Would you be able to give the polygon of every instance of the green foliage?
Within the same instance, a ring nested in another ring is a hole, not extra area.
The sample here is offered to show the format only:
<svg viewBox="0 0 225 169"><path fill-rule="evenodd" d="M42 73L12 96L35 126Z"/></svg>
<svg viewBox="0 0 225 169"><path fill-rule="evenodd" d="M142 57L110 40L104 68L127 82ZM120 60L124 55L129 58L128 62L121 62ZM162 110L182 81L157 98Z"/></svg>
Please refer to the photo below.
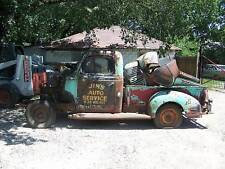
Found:
<svg viewBox="0 0 225 169"><path fill-rule="evenodd" d="M179 51L178 55L181 56L197 56L199 49L199 43L194 40L192 40L188 37L185 37L181 39L176 39L175 41L175 45L183 50L181 51Z"/></svg>
<svg viewBox="0 0 225 169"><path fill-rule="evenodd" d="M181 39L186 36L203 41L209 39L216 39L221 41L222 36L224 39L224 29L217 30L219 29L213 23L221 23L220 15L221 16L225 14L221 9L220 0L142 0L137 0L133 1L127 0L59 0L9 0L11 1L0 0L0 9L1 13L0 20L0 28L4 30L0 38L4 37L4 41L13 41L18 43L25 42L29 42L33 44L38 43L43 43L68 36L72 34L81 32L85 30L88 31L96 27L102 28L111 26L112 25L121 25L133 30L139 31L148 35L167 42L172 43L178 38Z"/></svg>
<svg viewBox="0 0 225 169"><path fill-rule="evenodd" d="M225 85L224 87L224 81L221 81L209 79L202 79L202 85L208 88L209 89L213 90L214 89L224 89Z"/></svg>
<svg viewBox="0 0 225 169"><path fill-rule="evenodd" d="M7 28L9 27L10 23L13 18L13 16L16 6L16 1L10 1L0 0L0 41L2 38L6 33Z"/></svg>

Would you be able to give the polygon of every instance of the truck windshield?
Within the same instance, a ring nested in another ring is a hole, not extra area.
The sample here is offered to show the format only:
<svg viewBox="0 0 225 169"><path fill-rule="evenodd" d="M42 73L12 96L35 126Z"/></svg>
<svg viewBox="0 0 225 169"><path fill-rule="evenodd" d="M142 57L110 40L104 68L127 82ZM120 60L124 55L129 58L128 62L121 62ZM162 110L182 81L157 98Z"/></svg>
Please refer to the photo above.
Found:
<svg viewBox="0 0 225 169"><path fill-rule="evenodd" d="M115 64L113 60L113 59L101 57L99 56L93 56L86 58L86 60L84 62L82 66L82 72L84 73L105 74L114 74L115 72Z"/></svg>

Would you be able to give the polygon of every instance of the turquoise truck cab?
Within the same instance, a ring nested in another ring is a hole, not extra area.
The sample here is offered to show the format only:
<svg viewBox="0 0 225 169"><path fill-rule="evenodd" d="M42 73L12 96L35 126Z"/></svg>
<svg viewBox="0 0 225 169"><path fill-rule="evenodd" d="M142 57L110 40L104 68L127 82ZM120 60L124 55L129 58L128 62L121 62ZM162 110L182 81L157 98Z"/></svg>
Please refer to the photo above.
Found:
<svg viewBox="0 0 225 169"><path fill-rule="evenodd" d="M118 52L113 53L108 51L104 53L99 54L94 52L87 54L83 59L83 61L77 66L79 67L75 73L70 75L66 77L64 90L68 92L72 95L74 100L76 100L77 105L76 106L76 112L105 112L118 113L122 111L123 82L123 60L122 55Z"/></svg>

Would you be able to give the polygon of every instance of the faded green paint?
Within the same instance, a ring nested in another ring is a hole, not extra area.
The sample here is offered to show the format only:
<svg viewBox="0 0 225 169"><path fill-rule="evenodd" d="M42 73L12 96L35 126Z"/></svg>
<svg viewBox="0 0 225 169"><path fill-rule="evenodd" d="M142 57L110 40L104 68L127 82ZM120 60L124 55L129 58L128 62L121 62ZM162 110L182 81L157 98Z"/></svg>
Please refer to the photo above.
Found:
<svg viewBox="0 0 225 169"><path fill-rule="evenodd" d="M181 78L177 78L174 83L174 87L173 85L172 88L176 88L178 87L183 88L189 91L189 93L193 96L200 97L200 96L202 92L202 91L206 88L201 85L201 84L193 82L192 81Z"/></svg>
<svg viewBox="0 0 225 169"><path fill-rule="evenodd" d="M174 86L197 86L204 87L198 83L194 82L190 80L185 79L177 77L173 85Z"/></svg>
<svg viewBox="0 0 225 169"><path fill-rule="evenodd" d="M126 88L126 90L145 90L150 89L161 88L163 87L156 86L152 86L138 85L127 85Z"/></svg>
<svg viewBox="0 0 225 169"><path fill-rule="evenodd" d="M188 87L187 90L191 93L189 94L196 97L200 97L202 92L204 89L205 88L200 87L196 87L192 86L194 87Z"/></svg>
<svg viewBox="0 0 225 169"><path fill-rule="evenodd" d="M201 106L198 100L191 96L187 94L181 92L168 90L169 91L161 91L152 96L149 101L149 113L154 115L160 107L161 106L167 103L173 103L177 104L181 106L184 112L189 112L191 108L192 109L200 109Z"/></svg>
<svg viewBox="0 0 225 169"><path fill-rule="evenodd" d="M77 78L73 78L69 77L66 79L65 86L65 90L72 94L75 99L77 96Z"/></svg>

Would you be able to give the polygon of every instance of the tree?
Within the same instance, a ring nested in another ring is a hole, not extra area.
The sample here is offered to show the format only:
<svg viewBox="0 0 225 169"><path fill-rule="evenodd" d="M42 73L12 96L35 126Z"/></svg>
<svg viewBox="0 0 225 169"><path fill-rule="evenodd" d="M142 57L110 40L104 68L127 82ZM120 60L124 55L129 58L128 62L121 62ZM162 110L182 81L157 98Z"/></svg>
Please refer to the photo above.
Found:
<svg viewBox="0 0 225 169"><path fill-rule="evenodd" d="M0 41L6 34L6 32L8 28L10 25L11 20L12 20L13 15L15 11L16 6L16 2L14 1L10 1L0 0Z"/></svg>
<svg viewBox="0 0 225 169"><path fill-rule="evenodd" d="M199 43L195 40L189 38L191 37L186 37L182 38L177 38L175 41L175 45L183 50L179 51L178 52L177 54L180 56L191 56L196 57L199 49Z"/></svg>
<svg viewBox="0 0 225 169"><path fill-rule="evenodd" d="M14 41L20 43L26 41L34 44L47 42L86 30L90 30L96 27L102 28L111 26L112 25L121 25L127 28L147 34L147 35L173 44L177 38L182 38L187 36L191 39L196 39L200 41L205 41L206 39L221 38L218 34L224 33L224 29L218 30L215 24L219 24L222 14L224 17L224 12L221 8L221 0L194 0L190 1L186 0L137 0L133 1L127 0L72 0L14 0L13 7L5 8L11 12L7 20L11 22L5 26L6 31L4 38L5 41ZM0 5L5 3L5 1L1 0Z"/></svg>

